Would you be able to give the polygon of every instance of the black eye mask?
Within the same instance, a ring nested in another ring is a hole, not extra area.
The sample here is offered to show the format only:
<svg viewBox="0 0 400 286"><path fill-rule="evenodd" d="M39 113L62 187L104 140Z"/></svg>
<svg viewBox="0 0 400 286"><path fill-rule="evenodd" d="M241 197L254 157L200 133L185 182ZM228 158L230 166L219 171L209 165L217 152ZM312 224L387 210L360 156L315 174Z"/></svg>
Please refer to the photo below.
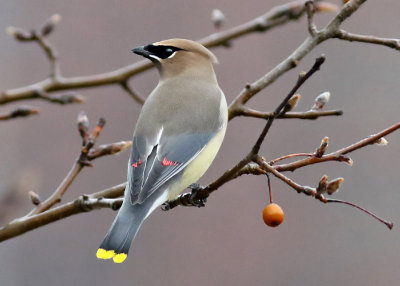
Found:
<svg viewBox="0 0 400 286"><path fill-rule="evenodd" d="M171 56L175 52L183 49L172 46L165 46L159 45L161 46L151 45L152 44L144 46L144 50L145 50L154 55L162 59L165 59Z"/></svg>

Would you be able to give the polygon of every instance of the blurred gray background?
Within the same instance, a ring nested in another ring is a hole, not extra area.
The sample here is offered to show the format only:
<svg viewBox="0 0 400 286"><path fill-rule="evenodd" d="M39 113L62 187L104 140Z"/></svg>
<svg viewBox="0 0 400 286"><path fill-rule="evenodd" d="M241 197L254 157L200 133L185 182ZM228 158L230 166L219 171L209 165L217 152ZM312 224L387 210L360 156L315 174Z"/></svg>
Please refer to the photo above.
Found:
<svg viewBox="0 0 400 286"><path fill-rule="evenodd" d="M397 285L400 277L400 247L399 222L400 184L398 163L400 151L400 132L387 137L388 147L370 146L351 154L355 166L332 162L303 168L287 175L302 185L315 185L324 173L331 178L343 176L346 181L334 197L355 202L396 223L392 231L358 210L342 205L325 205L298 193L273 177L272 184L275 200L285 211L285 222L277 229L267 228L263 222L260 214L267 203L266 177L244 176L224 186L211 196L205 208L178 208L170 212L155 211L144 224L125 263L121 265L98 261L95 253L116 213L107 209L74 216L30 232L0 244L0 284L5 286L24 285L333 285ZM262 14L283 1L196 1L171 0L167 1L97 0L78 1L46 0L24 1L0 0L0 28L3 32L9 25L26 28L37 27L53 13L60 13L63 19L49 39L59 51L63 76L78 76L110 71L139 60L138 56L129 52L133 47L173 37L198 39L215 31L210 19L211 9L220 8L228 18L227 28L236 25ZM329 90L332 95L326 109L344 109L343 117L321 118L315 121L276 120L260 153L270 159L289 153L314 151L324 136L331 138L328 152L346 146L399 121L400 53L385 47L331 40L319 46L300 63L299 67L285 75L249 102L249 106L265 111L272 110L292 87L300 70L307 70L321 53L326 54L327 59L321 70L301 88L302 99L295 111L308 111L318 93ZM80 142L75 123L77 114L82 110L86 111L93 126L101 115L108 121L98 143L106 143L129 139L141 107L117 86L79 90L88 99L83 105L60 106L38 101L24 102L42 109L39 116L0 123L0 200L8 203L0 210L2 224L27 212L31 207L27 192L34 189L44 199L56 188L73 163L80 149ZM306 20L302 18L264 34L253 34L235 41L231 49L219 48L214 50L221 63L215 67L220 84L230 103L247 82L254 81L275 66L300 44L307 35ZM19 44L4 32L0 34L0 90L26 85L44 79L48 74L49 65L42 51L34 44ZM395 0L368 1L343 27L352 32L400 38L400 2ZM236 118L229 125L226 139L214 164L199 183L209 183L246 154L264 125L263 120ZM85 168L65 195L64 202L77 198L81 194L97 191L125 181L128 152L96 160L94 168ZM132 86L145 96L153 89L158 79L157 71L151 70L133 79ZM327 23L334 14L322 14L315 17L320 28ZM9 111L20 102L1 106L0 111ZM341 1L331 0L340 6Z"/></svg>

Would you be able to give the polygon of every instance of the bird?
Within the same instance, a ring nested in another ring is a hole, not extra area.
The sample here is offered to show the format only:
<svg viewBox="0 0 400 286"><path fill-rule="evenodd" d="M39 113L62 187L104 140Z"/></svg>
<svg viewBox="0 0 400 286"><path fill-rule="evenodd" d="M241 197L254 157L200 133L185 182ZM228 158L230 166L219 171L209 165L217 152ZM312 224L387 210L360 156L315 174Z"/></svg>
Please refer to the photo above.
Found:
<svg viewBox="0 0 400 286"><path fill-rule="evenodd" d="M120 209L96 254L99 259L113 259L114 263L122 263L127 257L131 244L143 222L153 211L164 203L176 199L186 188L195 183L207 170L216 156L223 141L227 127L228 113L225 96L218 84L213 65L218 63L216 56L201 44L191 40L175 38L137 47L131 51L137 54L151 60L159 71L159 83L147 98L140 112L133 135L131 152L128 164L127 179L123 202Z"/></svg>

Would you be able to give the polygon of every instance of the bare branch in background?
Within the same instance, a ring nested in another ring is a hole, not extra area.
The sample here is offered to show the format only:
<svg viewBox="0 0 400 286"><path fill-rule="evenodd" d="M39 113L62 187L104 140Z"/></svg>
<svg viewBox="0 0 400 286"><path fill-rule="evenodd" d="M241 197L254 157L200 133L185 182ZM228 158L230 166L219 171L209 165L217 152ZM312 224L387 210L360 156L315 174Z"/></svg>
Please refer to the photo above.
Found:
<svg viewBox="0 0 400 286"><path fill-rule="evenodd" d="M48 78L40 82L27 86L3 91L0 96L0 105L19 100L30 99L35 99L37 92L54 92L64 90L68 90L116 84L118 85L127 86L126 82L132 77L154 66L148 60L143 60L128 66L113 71L100 74L86 76L66 78L58 74L55 53L50 44L46 40L42 46L43 48L47 45L46 53L52 64L52 75ZM247 22L221 32L214 33L198 41L209 48L221 46L225 46L233 40L251 33L260 32L264 32L276 26L284 24L290 21L299 19L304 13L304 0L299 0L275 7L265 14L258 17ZM9 34L13 35L16 39L21 38L26 39L22 41L38 41L37 38L44 39L43 35L37 32L33 35L19 28L9 28ZM128 92L138 103L142 103L143 99ZM322 5L320 11L330 11L326 9L326 5Z"/></svg>
<svg viewBox="0 0 400 286"><path fill-rule="evenodd" d="M137 102L140 104L144 104L144 102L145 100L135 91L130 87L128 82L126 81L125 81L121 83L122 88Z"/></svg>
<svg viewBox="0 0 400 286"><path fill-rule="evenodd" d="M37 115L39 112L39 110L29 106L21 106L7 113L1 114L0 115L0 121L3 121L12 119L20 117L25 117L33 115Z"/></svg>
<svg viewBox="0 0 400 286"><path fill-rule="evenodd" d="M316 153L292 154L296 156L289 156L283 158L275 159L268 163L259 155L256 156L255 163L251 162L245 165L237 172L232 176L225 175L207 186L208 189L215 190L230 181L242 175L248 174L257 175L263 175L267 172L271 172L300 193L315 197L317 192L315 188L302 186L294 182L282 174L282 172L292 171L294 166L298 168L304 167L313 164L329 161L344 161L339 159L343 155L357 150L363 148L376 142L377 138L381 138L395 131L400 128L400 122L372 136L370 136L356 143L326 155L320 158L316 157ZM83 196L76 200L46 211L36 215L22 217L11 222L0 229L0 242L22 234L26 232L70 216L99 208L110 208L109 204L95 203L94 199L103 198L115 199L123 195L126 183L120 184L87 196L92 208L87 208L82 205L83 201ZM179 206L193 206L189 201L190 193L186 193L175 200L170 202L170 209ZM308 158L284 165L273 166L273 162L295 157L297 156L307 156ZM118 204L122 201L117 199ZM266 164L271 167L266 168ZM325 197L317 197L319 199ZM330 198L326 203L330 202ZM217 187L213 189L212 186Z"/></svg>
<svg viewBox="0 0 400 286"><path fill-rule="evenodd" d="M78 129L83 141L83 143L80 154L76 161L67 175L51 196L42 202L38 203L36 207L27 214L28 217L34 215L41 213L49 209L56 204L60 202L63 196L82 169L86 166L93 166L88 162L102 156L116 154L130 147L131 146L131 142L124 141L100 146L96 148L94 146L99 135L105 124L105 120L101 118L91 134L88 134L88 121L87 116L83 113L79 113L77 123Z"/></svg>
<svg viewBox="0 0 400 286"><path fill-rule="evenodd" d="M60 71L58 61L58 55L54 47L50 43L47 39L47 37L54 29L56 24L61 20L61 15L55 14L45 21L45 22L41 28L28 31L18 28L12 27L8 27L6 31L9 35L14 37L17 40L23 42L36 42L43 50L49 61L51 66L50 71L51 69L49 78L55 81L59 79L60 75Z"/></svg>
<svg viewBox="0 0 400 286"><path fill-rule="evenodd" d="M346 147L331 153L324 155L320 157L315 156L299 160L288 164L274 166L279 171L293 171L298 168L305 166L323 162L330 161L338 161L345 162L351 165L353 161L349 158L344 155L369 145L374 144L380 138L392 133L400 128L400 122L395 124L390 127L383 130L358 142Z"/></svg>
<svg viewBox="0 0 400 286"><path fill-rule="evenodd" d="M245 87L230 105L229 110L229 118L231 119L237 115L237 111L255 95L275 81L275 80L286 72L296 67L300 61L302 59L315 47L321 43L331 38L334 38L339 29L341 23L351 16L366 0L353 0L352 5L345 5L326 27L319 31L312 24L311 33L298 48L293 51L291 55L284 60L273 69L256 81L251 84L247 84ZM309 25L312 20L312 14L315 9L308 9L308 13ZM310 4L306 5L310 8ZM310 3L310 1L305 2Z"/></svg>
<svg viewBox="0 0 400 286"><path fill-rule="evenodd" d="M254 145L246 156L212 183L191 193L186 193L166 204L165 209L171 209L177 206L200 206L194 202L202 201L224 184L244 174L261 175L271 173L297 191L312 197L324 203L342 203L358 208L384 223L391 229L393 224L352 203L335 199L329 199L324 196L334 194L339 188L344 178L339 178L329 181L325 174L316 187L302 186L281 173L291 171L310 165L330 161L344 162L352 166L353 160L345 155L372 144L386 145L384 137L400 128L400 122L356 143L327 154L328 138L324 138L314 152L290 154L268 161L258 153L275 118L315 119L322 116L342 115L342 110L322 110L330 98L330 92L324 92L317 97L311 109L305 112L291 112L301 96L295 93L307 79L318 70L324 61L324 57L317 58L313 67L306 73L301 73L295 85L285 98L273 112L264 112L248 108L244 105L255 95L268 86L286 72L295 67L314 47L331 38L376 44L399 49L399 40L351 34L340 29L340 25L358 9L366 0L351 0L349 4L344 5L327 26L320 30L316 26L313 20L314 13L333 9L331 4L325 2L309 1L296 1L276 7L267 13L248 22L230 29L213 34L199 41L208 47L229 46L232 40L254 32L263 32L271 28L299 18L306 10L309 35L300 46L295 49L292 54L270 71L244 88L229 106L229 119L239 116L245 116L266 119L266 124ZM82 138L81 154L64 180L51 196L42 202L34 192L29 193L32 201L36 206L28 215L15 220L0 229L0 241L14 237L36 228L72 215L100 208L118 209L122 202L122 197L125 187L124 183L90 195L82 195L76 200L54 208L70 185L84 166L90 166L89 160L122 151L130 146L130 140L94 147L95 142L105 123L102 119L92 133L88 133L88 120L85 114L81 113L77 121L79 132ZM54 27L50 18L39 32L29 32L16 28L9 29L9 33L22 42L36 41L42 46L52 64L52 72L49 78L41 82L28 86L3 92L0 98L0 104L23 99L40 98L56 102L57 96L49 97L50 92L113 84L119 85L140 104L145 101L128 84L128 80L133 76L151 67L150 62L142 61L109 73L73 78L63 78L58 70L55 52L45 39ZM280 161L296 158L292 163L276 165Z"/></svg>
<svg viewBox="0 0 400 286"><path fill-rule="evenodd" d="M386 46L400 51L400 39L397 39L383 38L367 35L362 35L350 33L344 30L340 29L336 32L336 33L335 37L339 39L348 41L353 42L359 42L373 44Z"/></svg>

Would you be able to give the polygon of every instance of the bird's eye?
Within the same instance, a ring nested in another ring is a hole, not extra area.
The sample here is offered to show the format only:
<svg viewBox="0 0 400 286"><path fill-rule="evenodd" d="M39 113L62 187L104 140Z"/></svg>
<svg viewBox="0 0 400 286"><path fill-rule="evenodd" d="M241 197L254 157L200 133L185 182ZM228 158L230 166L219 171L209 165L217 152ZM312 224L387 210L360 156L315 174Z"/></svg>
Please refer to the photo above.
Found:
<svg viewBox="0 0 400 286"><path fill-rule="evenodd" d="M171 48L166 48L164 52L165 56L165 58L170 58L175 52L176 51Z"/></svg>

